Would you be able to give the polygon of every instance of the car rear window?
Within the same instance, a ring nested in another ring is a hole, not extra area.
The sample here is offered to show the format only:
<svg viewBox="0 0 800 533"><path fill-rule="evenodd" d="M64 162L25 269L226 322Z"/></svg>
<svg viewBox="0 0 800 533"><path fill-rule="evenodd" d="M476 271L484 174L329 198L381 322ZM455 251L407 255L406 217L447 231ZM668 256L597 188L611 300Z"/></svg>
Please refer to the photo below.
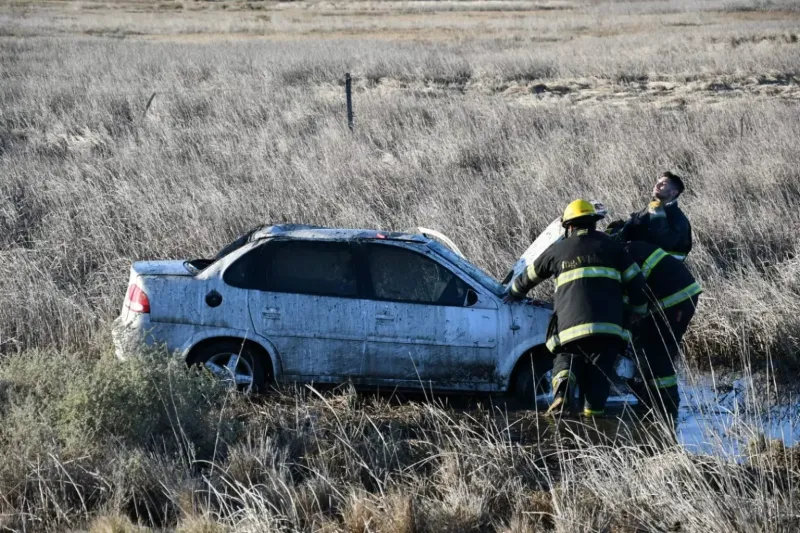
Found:
<svg viewBox="0 0 800 533"><path fill-rule="evenodd" d="M404 248L387 244L376 244L365 245L367 265L371 282L372 296L380 300L385 300L461 307L465 306L468 285L445 267L433 260L423 255Z"/></svg>

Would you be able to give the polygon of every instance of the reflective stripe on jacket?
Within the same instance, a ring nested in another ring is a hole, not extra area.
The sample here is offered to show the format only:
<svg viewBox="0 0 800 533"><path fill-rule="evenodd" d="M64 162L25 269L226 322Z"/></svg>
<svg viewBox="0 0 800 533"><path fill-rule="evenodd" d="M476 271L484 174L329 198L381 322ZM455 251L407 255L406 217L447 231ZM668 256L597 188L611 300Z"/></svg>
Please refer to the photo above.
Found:
<svg viewBox="0 0 800 533"><path fill-rule="evenodd" d="M692 297L702 293L702 289L684 263L663 250L650 243L639 241L626 242L625 248L635 262L641 266L641 270L647 284L652 306L664 309L674 306Z"/></svg>
<svg viewBox="0 0 800 533"><path fill-rule="evenodd" d="M512 282L511 291L518 296L522 296L543 280L554 277L556 282L554 308L557 318L557 326L548 339L547 344L551 351L556 351L563 345L588 336L614 337L624 341L629 340L630 335L626 329L625 311L622 300L623 292L627 291L632 304L640 314L646 312L647 304L646 285L639 266L628 254L620 243L595 230L577 230L566 239L552 245L530 266Z"/></svg>
<svg viewBox="0 0 800 533"><path fill-rule="evenodd" d="M702 293L702 289L696 281L687 287L669 296L658 301L659 305L662 309L667 309L683 302L694 296Z"/></svg>

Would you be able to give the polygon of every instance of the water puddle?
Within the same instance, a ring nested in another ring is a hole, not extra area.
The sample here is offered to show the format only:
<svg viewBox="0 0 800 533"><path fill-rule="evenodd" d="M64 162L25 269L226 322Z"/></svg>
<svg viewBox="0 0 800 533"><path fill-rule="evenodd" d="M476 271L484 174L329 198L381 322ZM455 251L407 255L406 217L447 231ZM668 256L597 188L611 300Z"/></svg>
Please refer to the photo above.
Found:
<svg viewBox="0 0 800 533"><path fill-rule="evenodd" d="M678 440L689 452L706 455L723 455L738 461L748 456L748 446L758 440L779 440L787 447L800 445L800 395L770 404L765 400L771 393L761 389L771 388L774 397L774 387L756 386L753 380L738 379L724 384L716 382L713 377L703 375L681 380L679 385L681 400L677 429ZM627 420L627 407L635 407L637 403L635 396L622 392L612 393L608 400L607 411L611 416L617 415ZM537 403L545 407L552 399L548 393L537 397Z"/></svg>
<svg viewBox="0 0 800 533"><path fill-rule="evenodd" d="M796 400L769 406L764 397L768 394L746 380L735 380L729 385L717 385L710 376L702 376L690 384L685 382L681 383L681 406L678 424L678 439L691 452L703 454L723 454L737 458L746 457L749 445L757 439L780 440L787 447L800 444L800 401Z"/></svg>

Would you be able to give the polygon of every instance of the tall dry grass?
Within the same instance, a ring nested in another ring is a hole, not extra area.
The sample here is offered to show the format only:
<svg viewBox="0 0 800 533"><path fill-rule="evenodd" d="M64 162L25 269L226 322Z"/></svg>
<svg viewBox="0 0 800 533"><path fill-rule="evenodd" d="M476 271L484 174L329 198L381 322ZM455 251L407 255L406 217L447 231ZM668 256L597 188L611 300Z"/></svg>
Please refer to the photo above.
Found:
<svg viewBox="0 0 800 533"><path fill-rule="evenodd" d="M531 413L510 413L487 404L467 412L443 404L407 402L398 405L385 398L359 396L349 390L323 394L311 390L278 392L254 402L219 389L210 377L188 374L180 363L157 354L120 363L110 355L97 360L52 352L9 356L0 365L0 527L13 531L56 531L82 529L99 532L167 530L186 531L420 532L451 531L521 532L526 531L683 531L688 533L740 531L789 532L798 528L798 449L786 449L778 442L757 441L734 459L727 448L712 442L704 455L695 455L676 444L667 427L605 420L589 425L574 421L557 426Z"/></svg>
<svg viewBox="0 0 800 533"><path fill-rule="evenodd" d="M253 403L163 358L116 361L108 355L107 325L121 304L128 268L132 260L210 255L240 232L267 221L403 229L424 225L445 231L478 264L500 277L533 237L575 196L600 198L620 217L644 204L653 178L667 167L685 174L689 189L682 203L696 230L690 265L706 289L686 350L690 364L766 365L785 377L798 354L798 239L798 41L793 2L671 0L664 2L574 2L536 13L516 2L352 2L340 6L194 3L156 8L145 2L113 7L91 3L52 8L21 2L0 6L0 327L0 529L23 531L82 529L97 532L160 529L199 532L266 530L367 532L486 531L796 531L798 451L757 439L758 395L775 392L764 386L747 399L753 412L736 413L737 428L756 444L734 459L722 441L711 442L711 454L697 456L674 444L668 432L604 422L602 432L575 423L558 431L531 413L508 413L486 406L467 412L436 404L394 403L344 392L320 396L307 390L274 394ZM341 76L348 69L356 78L356 130L345 128Z"/></svg>
<svg viewBox="0 0 800 533"><path fill-rule="evenodd" d="M636 47L617 55L631 43L611 37L601 49L590 38L543 53L525 51L538 68L517 58L521 48L497 42L457 48L343 41L333 47L321 42L187 45L72 38L3 39L1 43L4 81L0 87L0 156L4 173L0 188L0 350L50 346L86 348L118 309L132 260L209 255L244 230L259 223L289 221L341 226L403 229L425 224L451 234L474 262L500 277L534 236L575 196L602 198L618 218L644 205L654 176L668 168L685 174L689 189L682 203L694 226L695 248L689 264L706 288L689 350L695 361L723 362L737 357L739 344L751 345L761 357L796 363L798 343L797 208L798 190L798 112L790 94L774 98L735 90L712 105L693 105L697 95L679 80L714 75L710 80L761 77L763 86L792 91L800 44L785 41L704 43L708 56L675 53L661 58L670 68L642 56L644 70L627 63ZM609 106L600 95L571 106L552 94L562 76L582 73L631 93L633 98ZM683 72L661 98L680 105L665 108L638 96L644 83L621 80L619 68L634 80L644 71ZM340 74L352 67L357 76L355 133L346 130ZM524 85L523 97L508 96L496 79L506 77ZM547 98L538 99L531 87L548 86ZM764 75L761 68L777 68L781 75ZM567 49L597 56L566 55ZM157 95L145 115L146 104L153 92Z"/></svg>

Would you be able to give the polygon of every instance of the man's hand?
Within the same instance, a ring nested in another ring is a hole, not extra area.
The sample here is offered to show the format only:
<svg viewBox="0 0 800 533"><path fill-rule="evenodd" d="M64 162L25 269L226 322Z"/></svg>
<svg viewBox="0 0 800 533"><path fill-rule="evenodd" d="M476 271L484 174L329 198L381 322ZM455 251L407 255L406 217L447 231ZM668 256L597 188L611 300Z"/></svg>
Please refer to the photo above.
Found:
<svg viewBox="0 0 800 533"><path fill-rule="evenodd" d="M524 297L518 296L509 289L507 289L503 296L503 301L506 303L511 303L521 301Z"/></svg>
<svg viewBox="0 0 800 533"><path fill-rule="evenodd" d="M626 224L625 220L618 219L609 223L605 231L607 234L612 235L619 233L623 228Z"/></svg>
<svg viewBox="0 0 800 533"><path fill-rule="evenodd" d="M665 212L661 200L655 199L648 204L648 212L651 216L664 216Z"/></svg>

